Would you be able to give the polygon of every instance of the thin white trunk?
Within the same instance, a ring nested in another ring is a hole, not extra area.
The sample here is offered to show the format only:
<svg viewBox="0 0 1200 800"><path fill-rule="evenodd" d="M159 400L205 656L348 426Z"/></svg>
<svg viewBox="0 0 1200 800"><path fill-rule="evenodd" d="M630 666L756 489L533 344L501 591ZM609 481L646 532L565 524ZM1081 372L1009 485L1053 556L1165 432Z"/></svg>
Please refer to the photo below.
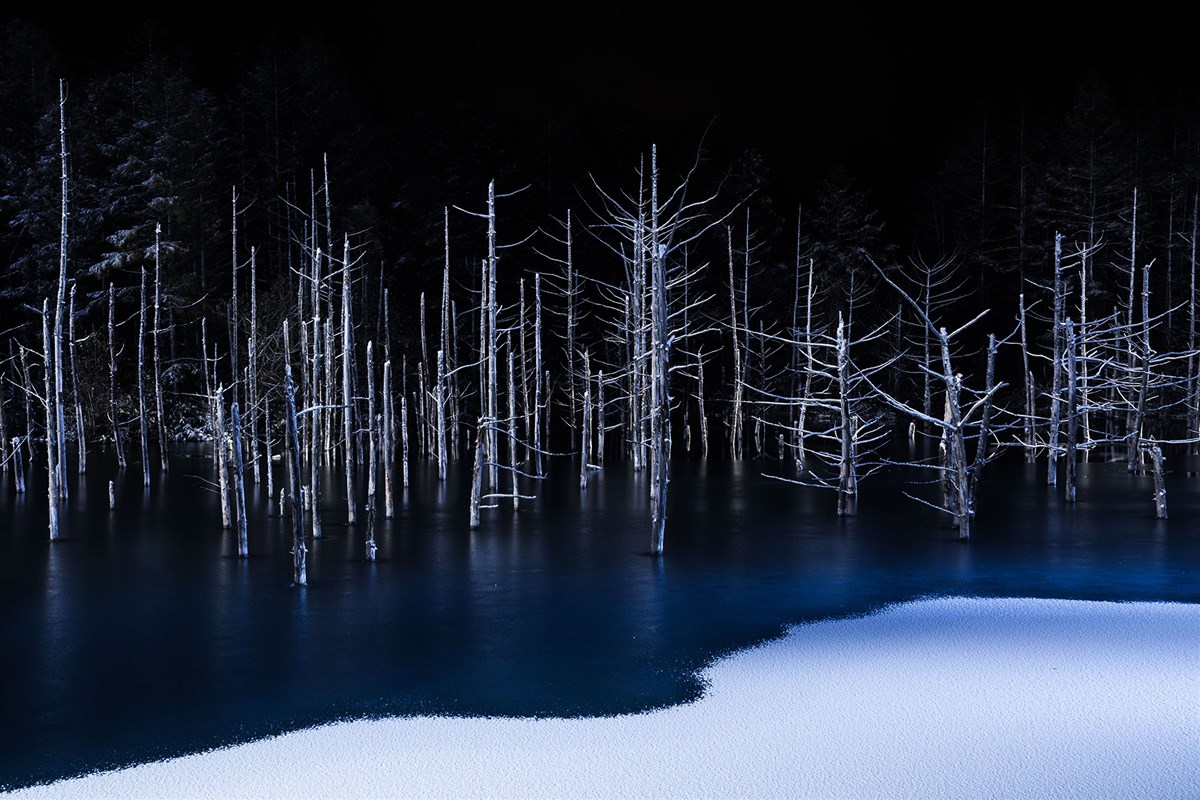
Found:
<svg viewBox="0 0 1200 800"><path fill-rule="evenodd" d="M218 481L222 519L222 527L227 530L232 527L232 518L229 495L226 435L226 429L223 404L223 385L218 385L217 392L214 398L217 426L214 438L214 446L218 453L217 461Z"/></svg>
<svg viewBox="0 0 1200 800"><path fill-rule="evenodd" d="M65 445L63 383L63 356L62 352L63 318L65 312L68 251L68 156L65 139L65 83L60 79L59 86L60 138L61 194L61 214L59 268L53 339L53 401L55 408L57 447L57 461L56 465L59 499L64 500L67 495Z"/></svg>
<svg viewBox="0 0 1200 800"><path fill-rule="evenodd" d="M1063 308L1065 293L1061 256L1062 234L1056 232L1054 255L1054 302L1052 324L1052 382L1048 438L1048 456L1047 483L1052 486L1057 484L1057 464L1061 423L1060 416L1060 397L1062 389L1062 334Z"/></svg>
<svg viewBox="0 0 1200 800"><path fill-rule="evenodd" d="M507 362L507 379L508 409L507 430L509 446L509 466L510 470L512 509L515 514L519 509L518 450L516 400L517 391L514 381L514 355L511 334L509 334L507 344L508 357Z"/></svg>
<svg viewBox="0 0 1200 800"><path fill-rule="evenodd" d="M343 434L345 442L345 469L347 512L348 525L356 524L356 497L354 483L354 458L353 435L354 431L353 400L351 389L352 352L351 303L351 281L348 234L345 239L342 309L342 382L343 416Z"/></svg>
<svg viewBox="0 0 1200 800"><path fill-rule="evenodd" d="M540 273L535 273L535 328L534 340L535 354L535 392L533 408L533 443L536 475L543 475L541 424L541 409L543 393L542 354L542 333L541 278Z"/></svg>
<svg viewBox="0 0 1200 800"><path fill-rule="evenodd" d="M161 272L160 251L161 224L156 224L155 235L155 276L153 330L154 372L156 411L161 467L164 472L169 470L167 451L167 438L163 399L163 391L161 374L160 343Z"/></svg>
<svg viewBox="0 0 1200 800"><path fill-rule="evenodd" d="M72 283L70 292L69 329L71 369L72 375L72 390L76 432L78 459L78 474L86 474L86 436L82 406L79 391L79 376L75 328L75 300L76 284ZM0 405L0 440L4 440L5 434L2 407ZM4 454L0 452L0 459Z"/></svg>
<svg viewBox="0 0 1200 800"><path fill-rule="evenodd" d="M250 327L248 339L248 404L247 425L248 445L252 466L253 481L256 486L261 483L259 438L258 431L258 419L260 403L258 390L257 361L258 342L257 331L256 248L252 247L250 259Z"/></svg>
<svg viewBox="0 0 1200 800"><path fill-rule="evenodd" d="M476 440L471 487L469 497L469 527L476 530L480 524L480 509L482 493L482 473L484 455L483 450L483 434L484 419L480 416L476 431Z"/></svg>
<svg viewBox="0 0 1200 800"><path fill-rule="evenodd" d="M113 314L114 298L113 283L108 283L108 412L109 420L113 422L113 445L116 451L116 468L125 469L125 446L121 444L121 418L116 409L116 355L113 345ZM205 369L204 378L208 380L208 369ZM203 336L204 326L199 328ZM213 393L206 387L210 397Z"/></svg>
<svg viewBox="0 0 1200 800"><path fill-rule="evenodd" d="M391 382L391 360L384 362L383 371L383 409L384 419L383 428L385 445L383 449L384 465L384 487L385 517L391 519L394 515L393 473L394 453L394 419Z"/></svg>
<svg viewBox="0 0 1200 800"><path fill-rule="evenodd" d="M46 423L48 523L49 541L58 541L60 536L59 521L60 490L58 462L58 425L57 410L53 394L54 356L53 345L49 330L49 309L48 300L44 300L42 312L43 334L44 376Z"/></svg>
<svg viewBox="0 0 1200 800"><path fill-rule="evenodd" d="M439 350L437 354L435 398L437 431L436 440L439 482L445 482L446 476L447 448L445 402L446 389L445 384L445 354L443 350Z"/></svg>
<svg viewBox="0 0 1200 800"><path fill-rule="evenodd" d="M670 434L669 425L669 373L668 304L666 282L666 244L662 242L659 226L657 150L652 145L651 158L651 218L649 264L651 272L650 347L650 401L651 479L650 483L651 529L650 552L655 555L663 554L667 511L667 493L669 481Z"/></svg>
<svg viewBox="0 0 1200 800"><path fill-rule="evenodd" d="M585 347L583 358L584 379L582 384L583 388L583 399L582 416L580 428L581 455L580 474L580 489L587 489L588 482L590 452L589 447L592 409L590 388L591 384L590 375L590 362L589 351Z"/></svg>
<svg viewBox="0 0 1200 800"><path fill-rule="evenodd" d="M240 558L248 558L248 545L245 492L244 485L244 466L242 454L241 429L242 423L238 401L234 399L231 409L232 454L234 478L235 501L238 530L238 553Z"/></svg>
<svg viewBox="0 0 1200 800"><path fill-rule="evenodd" d="M730 455L733 460L740 460L743 454L742 435L742 399L743 395L742 372L742 356L738 333L738 317L736 283L733 267L732 232L727 227L727 238L728 268L730 287L731 336L733 364L733 398L732 417L730 423Z"/></svg>
<svg viewBox="0 0 1200 800"><path fill-rule="evenodd" d="M402 482L403 488L407 489L409 486L409 444L407 414L407 402L406 398L402 393L401 398L400 420L401 440L402 445L401 450Z"/></svg>
<svg viewBox="0 0 1200 800"><path fill-rule="evenodd" d="M320 421L321 409L312 409L308 415L312 418L313 432L309 468L310 481L308 489L308 500L311 517L312 537L319 540L323 535L320 511L322 458L320 453L322 432L324 428ZM323 367L326 373L331 372L329 365L324 362L321 349L314 345L313 354L313 386L320 385ZM314 319L313 326L314 343L319 341L321 324L318 319ZM327 322L324 326L327 330L330 326Z"/></svg>
<svg viewBox="0 0 1200 800"><path fill-rule="evenodd" d="M285 380L284 391L287 407L286 421L288 434L289 476L293 541L293 583L297 586L303 586L307 584L306 567L306 549L303 537L304 524L301 497L301 476L300 439L298 430L295 403L295 387L293 382L291 366L289 362L285 366Z"/></svg>
<svg viewBox="0 0 1200 800"><path fill-rule="evenodd" d="M368 341L366 347L366 355L368 418L368 443L369 449L367 495L368 506L374 506L376 495L376 466L378 458L376 413L375 408L375 387L373 367L373 342Z"/></svg>
<svg viewBox="0 0 1200 800"><path fill-rule="evenodd" d="M137 371L140 427L144 487L150 487L148 429L148 419L145 386L145 345L146 323L146 286L147 276L144 264L141 269L138 353L138 367Z"/></svg>

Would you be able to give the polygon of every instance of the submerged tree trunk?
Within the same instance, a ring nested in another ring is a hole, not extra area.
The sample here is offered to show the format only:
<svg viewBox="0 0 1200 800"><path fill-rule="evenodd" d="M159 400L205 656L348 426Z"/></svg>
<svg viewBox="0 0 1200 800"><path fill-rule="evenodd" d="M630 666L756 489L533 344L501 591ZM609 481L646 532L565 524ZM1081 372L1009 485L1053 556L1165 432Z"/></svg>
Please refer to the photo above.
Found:
<svg viewBox="0 0 1200 800"><path fill-rule="evenodd" d="M583 359L584 370L582 418L580 428L580 440L581 444L580 459L580 489L586 489L588 484L591 435L590 437L592 409L590 388L591 384L589 351L585 347Z"/></svg>
<svg viewBox="0 0 1200 800"><path fill-rule="evenodd" d="M354 483L354 458L353 435L354 431L353 400L351 389L352 353L351 304L351 281L348 236L345 241L342 312L342 353L343 433L345 441L345 469L348 525L356 524L356 497Z"/></svg>
<svg viewBox="0 0 1200 800"><path fill-rule="evenodd" d="M293 383L291 365L285 363L285 379L284 392L287 406L286 419L288 436L289 476L293 541L293 563L294 585L303 586L307 584L306 569L306 549L303 537L304 524L301 497L301 478L300 439L298 431L295 403L295 388Z"/></svg>
<svg viewBox="0 0 1200 800"><path fill-rule="evenodd" d="M242 422L238 402L234 399L231 409L232 447L236 509L238 528L238 553L240 558L248 558L248 545L245 492L244 485L244 464L242 455L241 428Z"/></svg>
<svg viewBox="0 0 1200 800"><path fill-rule="evenodd" d="M57 408L53 394L54 351L49 329L49 311L48 300L44 300L42 309L44 370L46 424L48 520L49 541L56 541L60 538L59 520L60 486L59 481L60 475L58 466L59 448Z"/></svg>
<svg viewBox="0 0 1200 800"><path fill-rule="evenodd" d="M118 469L126 469L126 462L120 429L118 410L116 399L116 378L117 370L114 347L114 285L110 282L108 286L108 343L109 365L109 411L112 428L115 451L117 459Z"/></svg>
<svg viewBox="0 0 1200 800"><path fill-rule="evenodd" d="M222 518L222 527L227 530L232 527L232 519L229 498L226 434L226 429L223 405L223 385L219 385L214 400L216 411L217 428L214 438L214 445L218 454L217 458L218 480Z"/></svg>
<svg viewBox="0 0 1200 800"><path fill-rule="evenodd" d="M384 422L382 427L384 436L383 455L385 518L390 519L394 517L394 430L393 407L391 383L391 360L385 360L383 367L383 406Z"/></svg>
<svg viewBox="0 0 1200 800"><path fill-rule="evenodd" d="M142 459L144 487L150 487L148 426L145 384L146 285L146 272L144 264L141 269L138 353L138 393Z"/></svg>
<svg viewBox="0 0 1200 800"><path fill-rule="evenodd" d="M71 368L72 374L72 390L76 432L78 459L78 474L86 474L86 434L84 424L83 410L79 392L79 375L75 329L75 300L76 284L72 283L70 294L69 328ZM5 437L2 408L0 407L0 440Z"/></svg>
<svg viewBox="0 0 1200 800"><path fill-rule="evenodd" d="M160 268L160 246L161 224L156 224L155 235L155 277L153 330L153 350L156 411L161 467L164 472L169 470L167 450L167 437L164 410L160 358L160 289L161 285Z"/></svg>

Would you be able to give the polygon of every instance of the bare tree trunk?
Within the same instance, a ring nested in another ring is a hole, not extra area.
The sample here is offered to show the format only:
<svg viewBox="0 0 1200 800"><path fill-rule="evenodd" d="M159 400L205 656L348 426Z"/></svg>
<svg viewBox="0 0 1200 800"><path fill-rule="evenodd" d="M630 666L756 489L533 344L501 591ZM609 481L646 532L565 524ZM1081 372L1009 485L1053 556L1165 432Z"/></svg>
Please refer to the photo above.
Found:
<svg viewBox="0 0 1200 800"><path fill-rule="evenodd" d="M542 333L541 278L540 273L535 273L535 395L533 407L533 441L535 465L535 473L539 476L543 475L541 424L541 409L543 394L542 354Z"/></svg>
<svg viewBox="0 0 1200 800"><path fill-rule="evenodd" d="M480 508L482 492L482 480L483 458L484 418L480 416L476 432L476 440L469 505L469 527L476 530L480 524Z"/></svg>
<svg viewBox="0 0 1200 800"><path fill-rule="evenodd" d="M590 435L592 408L590 388L591 384L590 375L590 362L589 351L585 347L583 360L584 368L582 419L580 429L581 454L580 473L580 489L587 489L588 482L590 451L589 447L591 439Z"/></svg>
<svg viewBox="0 0 1200 800"><path fill-rule="evenodd" d="M269 501L274 495L272 448L271 435L272 431L271 422L269 394L264 394L263 400L264 406L264 465L266 480L267 497Z"/></svg>
<svg viewBox="0 0 1200 800"><path fill-rule="evenodd" d="M376 466L378 458L377 445L377 429L375 407L375 390L373 366L373 342L368 341L366 347L367 394L368 410L367 414L369 451L368 468L368 484L367 488L368 506L374 506L376 495Z"/></svg>
<svg viewBox="0 0 1200 800"><path fill-rule="evenodd" d="M320 422L321 408L313 408L309 414L313 428L312 449L310 456L310 480L308 497L310 506L312 534L314 539L321 539L323 534L320 510L322 460L320 450L323 427ZM324 364L321 348L315 346L313 352L313 386L319 386L321 382L322 368ZM319 331L322 326L318 319L314 319L314 342L319 341ZM325 373L332 372L329 366L325 364ZM328 329L328 322L324 327Z"/></svg>
<svg viewBox="0 0 1200 800"><path fill-rule="evenodd" d="M300 440L297 424L295 401L295 388L292 377L291 366L289 362L285 366L285 383L284 390L287 406L286 422L288 434L289 476L293 541L293 559L294 585L303 586L307 584L306 569L306 549L303 538L304 523L301 496L301 476Z"/></svg>
<svg viewBox="0 0 1200 800"><path fill-rule="evenodd" d="M1066 335L1067 385L1067 440L1065 458L1065 501L1072 503L1076 501L1077 467L1078 423L1079 412L1077 384L1079 379L1077 353L1077 340L1073 321L1069 318L1065 321Z"/></svg>
<svg viewBox="0 0 1200 800"><path fill-rule="evenodd" d="M169 465L167 453L167 439L163 399L163 391L161 375L160 352L160 307L161 303L160 248L161 224L156 224L155 235L155 283L153 329L154 371L156 410L161 467L164 472L169 470Z"/></svg>
<svg viewBox="0 0 1200 800"><path fill-rule="evenodd" d="M1035 404L1035 399L1032 373L1029 366L1029 352L1026 333L1026 318L1025 295L1022 291L1019 296L1019 327L1023 368L1025 407L1025 416L1023 422L1024 439L1023 448L1026 463L1033 463L1036 459L1036 452L1034 446L1035 426L1034 422Z"/></svg>
<svg viewBox="0 0 1200 800"><path fill-rule="evenodd" d="M1128 429L1128 459L1127 470L1132 473L1136 471L1138 466L1138 458L1141 453L1141 442L1142 430L1145 424L1145 412L1148 392L1151 360L1149 306L1149 264L1143 268L1142 313L1143 329L1139 346L1141 361L1141 376L1136 405L1131 414ZM1131 352L1134 345L1130 342Z"/></svg>
<svg viewBox="0 0 1200 800"><path fill-rule="evenodd" d="M701 445L701 457L707 461L709 445L708 422L705 409L704 392L704 365L702 351L697 352L697 370L698 382L697 389L698 411Z"/></svg>
<svg viewBox="0 0 1200 800"><path fill-rule="evenodd" d="M258 388L257 363L258 338L257 333L257 291L256 248L252 247L250 259L250 327L248 339L248 398L249 412L247 416L247 428L253 480L256 486L260 484L261 478L259 458L260 454L258 430L258 419L260 404Z"/></svg>
<svg viewBox="0 0 1200 800"><path fill-rule="evenodd" d="M14 470L15 490L18 495L23 495L25 491L24 462L21 455L21 448L23 444L28 450L29 446L27 437L14 437L12 455L14 463Z"/></svg>
<svg viewBox="0 0 1200 800"><path fill-rule="evenodd" d="M226 429L223 404L223 385L219 385L214 400L216 410L217 424L214 439L214 445L218 453L217 465L222 519L222 527L227 530L232 527L232 517L229 496L226 435Z"/></svg>
<svg viewBox="0 0 1200 800"><path fill-rule="evenodd" d="M519 510L518 449L516 400L517 388L514 382L514 356L511 333L507 338L508 361L507 366L508 388L508 413L507 428L509 443L509 462L511 486L512 509L514 513Z"/></svg>
<svg viewBox="0 0 1200 800"><path fill-rule="evenodd" d="M53 401L55 405L56 445L57 494L60 501L66 499L68 489L66 484L65 409L63 394L63 355L62 350L63 322L66 300L66 276L68 256L68 157L65 140L65 83L60 78L59 86L60 138L61 192L61 214L59 268L53 339Z"/></svg>
<svg viewBox="0 0 1200 800"><path fill-rule="evenodd" d="M853 513L852 469L853 449L853 440L849 402L848 375L849 370L848 345L845 336L844 323L840 312L836 336L837 360L837 374L839 389L839 426L841 446L837 500L837 515L841 516Z"/></svg>
<svg viewBox="0 0 1200 800"><path fill-rule="evenodd" d="M525 281L523 277L519 281L520 300L519 321L520 373L520 382L521 415L523 419L524 437L524 447L528 450L532 437L531 428L532 424L531 409L529 400L528 371L528 360L526 336L527 325Z"/></svg>
<svg viewBox="0 0 1200 800"><path fill-rule="evenodd" d="M738 333L738 316L736 298L736 285L733 267L732 234L731 229L727 229L728 237L728 263L730 286L731 330L733 365L733 406L730 427L730 451L732 460L740 460L743 454L742 439L742 403L743 391L742 356Z"/></svg>
<svg viewBox="0 0 1200 800"><path fill-rule="evenodd" d="M2 377L0 377L0 472L7 473L9 469L10 450L9 449L10 441L8 435L6 414L4 408L6 404L6 398L5 385ZM17 456L13 455L11 457L15 460Z"/></svg>
<svg viewBox="0 0 1200 800"><path fill-rule="evenodd" d="M384 422L383 426L384 440L383 454L384 458L384 485L385 515L388 520L394 517L393 473L394 451L394 420L391 381L391 360L386 360L383 367L383 406Z"/></svg>
<svg viewBox="0 0 1200 800"><path fill-rule="evenodd" d="M238 357L240 332L240 309L238 299L238 260L237 237L237 195L236 186L232 186L231 195L231 272L230 335L230 350L231 380L235 382L231 387L233 398L237 398L237 388L236 383L240 374Z"/></svg>
<svg viewBox="0 0 1200 800"><path fill-rule="evenodd" d="M651 450L651 554L662 555L664 546L669 476L670 439L669 422L669 374L670 344L668 336L668 305L666 281L666 244L661 242L659 229L658 174L656 148L651 149L651 204L650 255L652 285L651 290L651 395L650 403Z"/></svg>
<svg viewBox="0 0 1200 800"><path fill-rule="evenodd" d="M354 483L354 458L353 435L354 430L353 409L353 399L351 390L352 350L351 305L351 281L348 236L345 240L342 311L342 389L344 410L343 415L343 433L345 441L345 469L348 525L356 524L356 497Z"/></svg>
<svg viewBox="0 0 1200 800"><path fill-rule="evenodd" d="M566 244L567 248L566 275L567 324L566 335L567 375L569 410L569 420L577 419L576 367L575 361L576 349L575 341L576 325L576 277L573 260L572 215L568 208L566 222ZM572 438L571 447L575 446L574 438Z"/></svg>
<svg viewBox="0 0 1200 800"><path fill-rule="evenodd" d="M46 426L48 514L49 541L56 541L60 538L59 517L60 489L58 462L59 445L57 408L53 391L53 379L55 367L53 345L49 330L49 311L48 300L44 300L42 312L45 397L46 417Z"/></svg>
<svg viewBox="0 0 1200 800"><path fill-rule="evenodd" d="M488 264L487 279L489 284L487 293L488 337L487 366L488 376L487 399L487 414L489 423L486 430L487 436L487 487L494 490L498 485L497 472L498 452L497 426L498 410L498 367L496 357L498 329L497 324L498 307L496 298L497 282L497 268L494 182L490 182L488 189Z"/></svg>
<svg viewBox="0 0 1200 800"><path fill-rule="evenodd" d="M1053 340L1051 368L1052 372L1052 382L1048 438L1048 457L1047 484L1053 486L1057 484L1057 464L1061 423L1060 414L1062 383L1062 328L1065 291L1061 259L1062 233L1056 233L1054 255L1054 306L1052 323L1053 329L1052 334Z"/></svg>
<svg viewBox="0 0 1200 800"><path fill-rule="evenodd" d="M1163 458L1161 446L1156 443L1145 443L1145 448L1150 456L1153 472L1156 509L1156 519L1168 519L1165 485L1163 467Z"/></svg>
<svg viewBox="0 0 1200 800"><path fill-rule="evenodd" d="M987 460L993 402L992 395L995 385L995 363L997 348L996 340L994 334L989 334L988 341L985 394L974 461L970 473L970 487L968 495L970 499L969 513L974 516L978 495L978 487L981 474Z"/></svg>
<svg viewBox="0 0 1200 800"><path fill-rule="evenodd" d="M401 431L402 453L401 461L402 469L402 485L406 490L409 486L409 446L407 412L407 402L406 398L402 393L401 398L400 427Z"/></svg>
<svg viewBox="0 0 1200 800"><path fill-rule="evenodd" d="M86 436L82 406L79 393L79 378L75 328L75 300L76 284L72 283L70 294L69 327L71 369L72 375L72 388L78 456L78 474L86 474ZM0 440L4 439L5 435L2 408L2 398L0 398Z"/></svg>
<svg viewBox="0 0 1200 800"><path fill-rule="evenodd" d="M600 369L597 376L597 394L596 413L597 417L596 452L596 462L598 466L603 466L605 459L605 442L606 422L604 388L604 372Z"/></svg>
<svg viewBox="0 0 1200 800"><path fill-rule="evenodd" d="M146 311L146 272L144 264L141 269L141 282L139 324L138 357L138 386L140 427L143 471L144 487L150 487L148 430L147 409L145 391L145 355Z"/></svg>
<svg viewBox="0 0 1200 800"><path fill-rule="evenodd" d="M435 399L437 432L436 439L439 482L445 482L446 476L447 448L445 401L446 388L445 383L445 353L442 349L437 352L437 379Z"/></svg>
<svg viewBox="0 0 1200 800"><path fill-rule="evenodd" d="M248 558L248 546L245 493L244 484L244 466L242 454L241 429L241 417L238 403L236 399L232 402L231 413L232 443L232 454L234 474L235 502L238 525L238 552L240 558Z"/></svg>

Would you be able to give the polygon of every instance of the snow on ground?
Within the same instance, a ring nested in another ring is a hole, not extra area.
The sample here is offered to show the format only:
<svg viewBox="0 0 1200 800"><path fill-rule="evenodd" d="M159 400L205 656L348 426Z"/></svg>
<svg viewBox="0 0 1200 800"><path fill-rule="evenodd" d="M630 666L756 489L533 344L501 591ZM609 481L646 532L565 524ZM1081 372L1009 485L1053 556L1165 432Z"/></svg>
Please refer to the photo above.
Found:
<svg viewBox="0 0 1200 800"><path fill-rule="evenodd" d="M894 606L867 617L796 626L780 639L721 660L705 672L710 688L696 703L638 715L592 719L405 718L332 724L230 748L17 791L19 798L295 798L299 797L736 798L1200 798L1200 605L957 598L925 600Z"/></svg>

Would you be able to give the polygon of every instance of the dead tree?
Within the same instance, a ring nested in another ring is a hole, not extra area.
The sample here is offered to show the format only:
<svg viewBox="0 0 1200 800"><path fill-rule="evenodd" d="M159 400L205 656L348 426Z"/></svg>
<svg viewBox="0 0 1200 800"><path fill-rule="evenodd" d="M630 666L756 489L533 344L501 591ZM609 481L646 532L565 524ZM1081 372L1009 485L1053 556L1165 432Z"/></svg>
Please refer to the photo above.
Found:
<svg viewBox="0 0 1200 800"><path fill-rule="evenodd" d="M61 418L58 414L58 408L53 389L55 371L53 343L49 331L49 311L48 300L44 300L42 311L45 415L46 424L48 524L50 542L60 539L59 513L61 477L58 460L61 452L58 428Z"/></svg>
<svg viewBox="0 0 1200 800"><path fill-rule="evenodd" d="M232 457L234 478L235 502L238 526L238 552L240 558L248 558L248 546L245 493L244 482L244 465L242 453L241 430L241 418L238 401L234 399L231 409Z"/></svg>
<svg viewBox="0 0 1200 800"><path fill-rule="evenodd" d="M146 402L145 379L145 345L146 323L146 270L143 263L141 270L138 351L138 399L144 487L150 487L148 428L148 418Z"/></svg>
<svg viewBox="0 0 1200 800"><path fill-rule="evenodd" d="M161 304L160 249L161 224L156 224L155 233L154 266L155 271L154 282L153 348L156 413L160 453L161 468L164 472L169 470L169 462L167 452L167 436L163 400L163 391L160 360L160 308Z"/></svg>
<svg viewBox="0 0 1200 800"><path fill-rule="evenodd" d="M301 497L301 476L300 437L298 432L295 402L295 388L292 377L291 363L286 363L284 393L287 405L286 420L288 439L289 492L291 497L291 516L293 540L293 583L297 586L305 586L307 582L306 571L306 549L303 536L304 524Z"/></svg>
<svg viewBox="0 0 1200 800"><path fill-rule="evenodd" d="M84 425L83 407L80 399L79 386L79 375L77 353L77 340L75 332L75 300L76 284L72 282L70 293L69 329L71 369L72 377L72 389L78 456L78 474L86 474L86 433ZM0 440L4 439L5 435L2 406L2 396L0 396ZM0 458L3 458L3 448L0 446ZM4 468L7 469L7 461Z"/></svg>

